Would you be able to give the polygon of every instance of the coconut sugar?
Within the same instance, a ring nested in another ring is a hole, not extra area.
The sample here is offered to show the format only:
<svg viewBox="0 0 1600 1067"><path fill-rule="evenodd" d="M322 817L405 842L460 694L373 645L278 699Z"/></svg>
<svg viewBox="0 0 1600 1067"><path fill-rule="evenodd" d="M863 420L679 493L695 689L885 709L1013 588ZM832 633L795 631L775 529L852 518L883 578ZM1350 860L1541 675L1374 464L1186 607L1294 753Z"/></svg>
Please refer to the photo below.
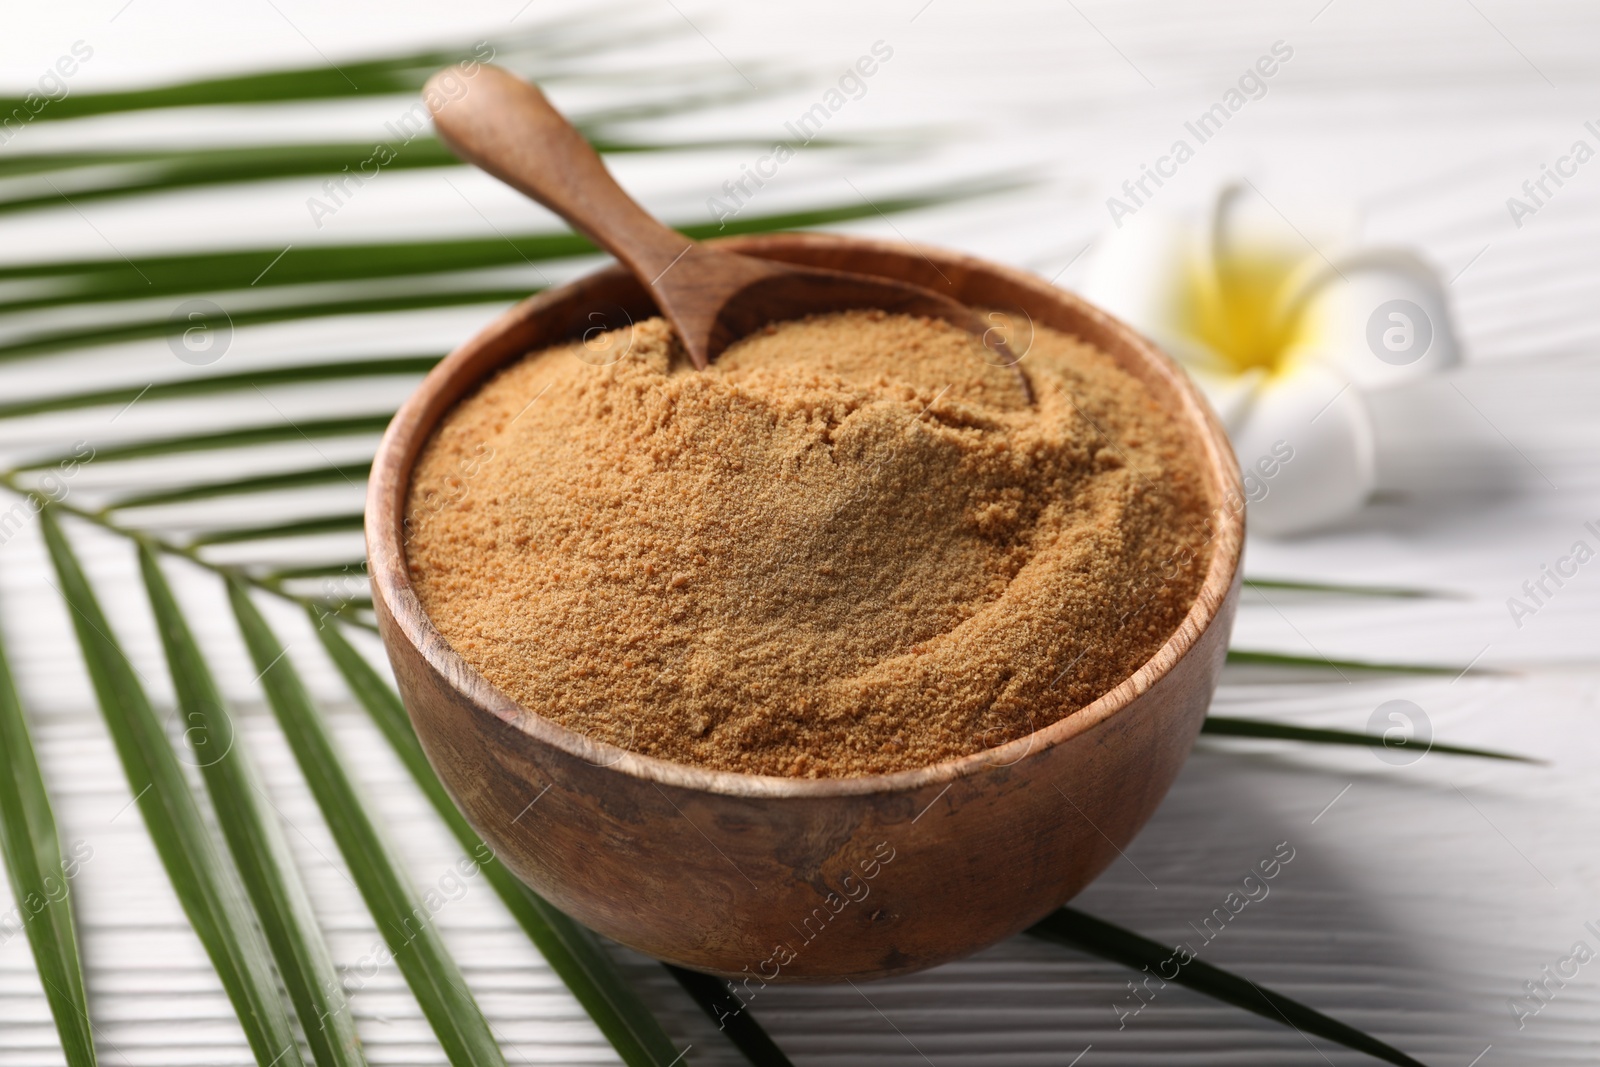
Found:
<svg viewBox="0 0 1600 1067"><path fill-rule="evenodd" d="M466 662L523 706L583 734L652 756L727 771L803 777L848 777L910 769L981 751L1045 727L1114 688L1153 655L1183 619L1202 581L1206 487L1179 429L1143 385L1087 342L1038 326L1022 359L1034 397L969 334L942 322L875 312L848 312L777 324L732 346L707 371L695 371L662 319L526 356L496 374L447 414L417 461L408 503L408 565L429 618Z"/></svg>

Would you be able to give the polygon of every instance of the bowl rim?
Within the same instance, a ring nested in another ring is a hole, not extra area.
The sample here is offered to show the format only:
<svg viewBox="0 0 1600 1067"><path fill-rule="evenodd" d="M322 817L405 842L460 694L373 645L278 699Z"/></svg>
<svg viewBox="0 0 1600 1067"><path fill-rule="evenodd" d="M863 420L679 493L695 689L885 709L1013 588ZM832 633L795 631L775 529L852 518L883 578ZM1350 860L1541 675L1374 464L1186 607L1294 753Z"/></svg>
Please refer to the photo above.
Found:
<svg viewBox="0 0 1600 1067"><path fill-rule="evenodd" d="M1172 672L1218 618L1239 575L1244 529L1244 498L1238 465L1222 424L1191 379L1160 348L1131 327L1073 293L1020 270L939 247L834 234L802 233L730 237L711 242L753 255L786 247L918 257L950 268L992 275L1006 284L1074 305L1076 312L1116 337L1165 381L1203 446L1202 467L1216 494L1211 511L1210 560L1203 581L1183 619L1160 647L1127 678L1088 704L1028 734L997 746L926 766L883 774L832 778L802 778L716 770L638 753L584 735L526 708L500 690L455 651L429 619L411 582L404 547L404 506L415 456L443 417L466 392L426 417L432 398L454 385L461 368L490 344L571 294L572 289L625 273L615 262L566 283L537 293L497 316L435 366L396 412L375 451L366 502L365 531L373 596L399 636L474 710L488 714L532 739L592 765L650 783L734 797L810 799L914 792L1020 763L1029 756L1058 746L1117 715ZM481 382L492 369L477 369L474 380Z"/></svg>

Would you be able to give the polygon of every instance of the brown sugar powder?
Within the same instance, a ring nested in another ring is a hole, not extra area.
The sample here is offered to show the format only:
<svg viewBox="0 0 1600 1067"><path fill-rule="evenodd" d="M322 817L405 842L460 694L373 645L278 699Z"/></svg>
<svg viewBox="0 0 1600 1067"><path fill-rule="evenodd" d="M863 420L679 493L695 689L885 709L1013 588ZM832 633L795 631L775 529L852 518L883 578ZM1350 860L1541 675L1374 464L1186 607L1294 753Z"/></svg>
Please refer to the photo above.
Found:
<svg viewBox="0 0 1600 1067"><path fill-rule="evenodd" d="M776 325L729 348L709 371L694 371L665 322L656 318L604 337L605 365L581 342L532 354L502 370L448 413L418 459L409 499L407 555L414 585L431 620L468 663L524 706L582 733L649 755L728 771L808 777L858 776L914 768L982 750L1035 731L1094 700L1146 662L1183 619L1200 585L1202 552L1206 489L1179 432L1143 386L1090 344L1038 327L1024 360L1035 396L1030 406L1013 369L991 365L973 336L939 321L852 311Z"/></svg>

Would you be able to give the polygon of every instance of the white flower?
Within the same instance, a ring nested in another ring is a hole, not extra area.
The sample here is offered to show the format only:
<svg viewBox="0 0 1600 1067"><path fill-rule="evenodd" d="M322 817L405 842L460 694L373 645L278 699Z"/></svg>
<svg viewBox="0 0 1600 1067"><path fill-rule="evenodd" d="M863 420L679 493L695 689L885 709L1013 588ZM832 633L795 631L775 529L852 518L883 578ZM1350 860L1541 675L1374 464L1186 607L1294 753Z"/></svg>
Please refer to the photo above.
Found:
<svg viewBox="0 0 1600 1067"><path fill-rule="evenodd" d="M1357 246L1320 232L1308 236L1248 188L1233 185L1220 191L1210 215L1201 226L1142 210L1098 246L1082 295L1148 335L1180 362L1205 392L1227 428L1244 472L1252 531L1279 535L1309 531L1346 517L1364 505L1375 484L1374 435L1364 395L1455 365L1459 357L1445 292L1434 270L1409 250Z"/></svg>

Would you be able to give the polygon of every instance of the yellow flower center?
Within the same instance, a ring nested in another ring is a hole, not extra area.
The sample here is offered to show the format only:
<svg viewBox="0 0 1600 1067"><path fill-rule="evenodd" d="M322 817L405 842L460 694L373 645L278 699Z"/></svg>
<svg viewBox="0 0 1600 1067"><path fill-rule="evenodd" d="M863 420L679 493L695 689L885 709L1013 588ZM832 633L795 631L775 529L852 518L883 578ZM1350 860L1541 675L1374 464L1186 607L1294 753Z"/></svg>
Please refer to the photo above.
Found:
<svg viewBox="0 0 1600 1067"><path fill-rule="evenodd" d="M1311 332L1307 314L1287 305L1295 269L1305 257L1285 249L1256 246L1231 249L1209 261L1200 256L1192 259L1186 286L1187 306L1181 312L1180 323L1186 333L1206 346L1224 362L1217 370L1242 375L1258 368L1270 376L1285 371L1286 356Z"/></svg>

